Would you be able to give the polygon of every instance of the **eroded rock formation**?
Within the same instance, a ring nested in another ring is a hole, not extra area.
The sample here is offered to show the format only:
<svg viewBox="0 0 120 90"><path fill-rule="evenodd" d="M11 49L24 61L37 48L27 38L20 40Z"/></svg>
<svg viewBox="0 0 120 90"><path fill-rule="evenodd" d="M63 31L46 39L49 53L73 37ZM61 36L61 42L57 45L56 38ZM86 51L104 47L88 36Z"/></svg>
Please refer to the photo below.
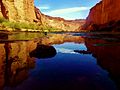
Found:
<svg viewBox="0 0 120 90"><path fill-rule="evenodd" d="M1 10L0 15L1 17L3 14L4 17L9 19L11 21L19 21L22 22L20 21L25 22L23 21L33 22L34 19L36 19L34 7L34 0L1 0L0 3Z"/></svg>
<svg viewBox="0 0 120 90"><path fill-rule="evenodd" d="M120 10L120 6L119 8L120 2L120 0L114 0L116 1L110 0L103 0L101 1L92 8L91 9L89 15L86 20L85 28L90 30L96 28L100 27L99 28L107 27L111 26L111 24L116 24L116 21L117 23L120 19L120 12L119 14ZM116 25L112 25L114 26Z"/></svg>
<svg viewBox="0 0 120 90"><path fill-rule="evenodd" d="M37 20L41 21L41 22L44 26L48 26L49 27L59 29L56 31L74 31L72 32L76 31L76 32L81 30L82 25L86 24L85 23L85 20L84 19L72 20L66 20L62 18L58 17L53 17L46 15L42 14L39 9L35 7L36 16Z"/></svg>
<svg viewBox="0 0 120 90"><path fill-rule="evenodd" d="M77 28L79 28L84 24L85 20L66 20L62 18L58 17L52 17L42 14L42 20L43 24L45 24L49 26L54 28L54 27L60 30L61 32L61 30L64 31L72 31L72 32L76 31L76 32L81 30Z"/></svg>

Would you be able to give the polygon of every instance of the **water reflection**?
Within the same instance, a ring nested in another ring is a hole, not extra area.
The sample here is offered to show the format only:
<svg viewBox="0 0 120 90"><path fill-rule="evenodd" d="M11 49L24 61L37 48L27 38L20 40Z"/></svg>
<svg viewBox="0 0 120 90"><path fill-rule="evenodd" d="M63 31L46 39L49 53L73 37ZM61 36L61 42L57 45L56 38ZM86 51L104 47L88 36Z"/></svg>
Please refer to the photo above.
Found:
<svg viewBox="0 0 120 90"><path fill-rule="evenodd" d="M91 52L90 51L80 50L75 50L73 51L81 54L91 54Z"/></svg>
<svg viewBox="0 0 120 90"><path fill-rule="evenodd" d="M119 58L120 48L120 42L116 39L108 40L109 37L107 35L107 40L102 38L92 38L96 36L92 35L87 35L83 36L75 35L77 36L70 34L48 34L47 36L41 37L39 36L37 39L29 41L21 41L20 39L16 39L17 36L13 37L11 37L15 39L11 42L10 36L8 35L9 38L5 39L5 42L3 38L0 44L0 90L27 90L25 89L32 90L85 90L116 90L116 84L120 89L119 85L120 79L119 81L120 74L119 72L120 68L119 64L120 56Z"/></svg>
<svg viewBox="0 0 120 90"><path fill-rule="evenodd" d="M0 90L2 90L3 86L15 86L24 81L28 76L28 70L35 67L35 63L34 58L30 58L28 54L30 53L28 52L30 52L36 48L35 44L36 45L33 41L29 41L27 42L21 42L11 43L5 42L7 43L1 43L0 46L0 72L1 70L0 76L1 80L0 78Z"/></svg>
<svg viewBox="0 0 120 90"><path fill-rule="evenodd" d="M86 43L85 43L89 51L91 51L94 57L97 58L97 63L104 69L108 71L110 76L116 83L119 89L120 89L120 71L119 73L120 69L120 55L119 57L120 49L120 42L115 42L117 41L110 42L102 40L90 39L86 38L86 42L85 40ZM100 45L95 45L98 44Z"/></svg>

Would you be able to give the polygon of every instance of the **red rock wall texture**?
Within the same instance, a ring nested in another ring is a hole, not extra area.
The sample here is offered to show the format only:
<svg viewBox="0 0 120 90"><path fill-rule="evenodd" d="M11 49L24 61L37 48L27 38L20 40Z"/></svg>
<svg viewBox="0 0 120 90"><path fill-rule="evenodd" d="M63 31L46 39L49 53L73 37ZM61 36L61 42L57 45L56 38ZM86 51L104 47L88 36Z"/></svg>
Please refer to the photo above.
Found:
<svg viewBox="0 0 120 90"><path fill-rule="evenodd" d="M15 21L26 22L24 21L32 22L36 19L34 7L34 0L0 0L0 17L4 17L10 20L11 21Z"/></svg>
<svg viewBox="0 0 120 90"><path fill-rule="evenodd" d="M85 27L88 28L89 28L91 24L98 24L96 25L104 24L108 23L112 21L116 21L120 20L120 0L103 0L97 4L92 8L91 9L89 14L86 20L86 22Z"/></svg>

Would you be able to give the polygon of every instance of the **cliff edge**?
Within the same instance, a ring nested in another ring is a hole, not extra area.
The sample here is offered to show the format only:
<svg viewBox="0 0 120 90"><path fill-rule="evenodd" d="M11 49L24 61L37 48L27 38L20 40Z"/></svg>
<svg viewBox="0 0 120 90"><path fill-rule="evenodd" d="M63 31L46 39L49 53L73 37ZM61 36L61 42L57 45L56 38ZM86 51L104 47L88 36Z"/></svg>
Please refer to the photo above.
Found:
<svg viewBox="0 0 120 90"><path fill-rule="evenodd" d="M120 4L120 0L114 0L116 1L112 0L103 0L98 3L92 8L91 9L89 14L86 20L86 24L84 25L84 29L91 30L105 30L109 29L107 30L114 30L112 29L117 30L120 28L120 27L118 27L120 23L120 6L119 8Z"/></svg>

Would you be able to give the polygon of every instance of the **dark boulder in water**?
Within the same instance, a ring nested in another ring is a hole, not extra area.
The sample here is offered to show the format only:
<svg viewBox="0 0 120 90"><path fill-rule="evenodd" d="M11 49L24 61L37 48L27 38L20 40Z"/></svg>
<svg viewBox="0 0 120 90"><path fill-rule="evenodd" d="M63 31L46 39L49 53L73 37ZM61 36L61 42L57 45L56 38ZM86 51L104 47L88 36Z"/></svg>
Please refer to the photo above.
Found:
<svg viewBox="0 0 120 90"><path fill-rule="evenodd" d="M34 51L30 52L30 57L35 57L40 59L41 58L51 58L55 56L56 55L56 51L54 47L53 46L41 45L37 45L37 47Z"/></svg>

